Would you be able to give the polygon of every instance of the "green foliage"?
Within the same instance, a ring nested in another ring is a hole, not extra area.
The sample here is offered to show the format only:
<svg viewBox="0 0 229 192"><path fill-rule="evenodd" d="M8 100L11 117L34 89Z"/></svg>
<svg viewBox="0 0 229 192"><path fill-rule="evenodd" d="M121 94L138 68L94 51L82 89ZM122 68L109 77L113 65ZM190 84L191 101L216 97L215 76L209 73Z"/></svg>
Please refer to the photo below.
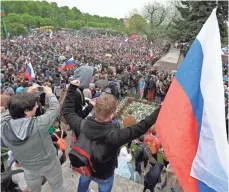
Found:
<svg viewBox="0 0 229 192"><path fill-rule="evenodd" d="M170 28L174 20L177 16L177 11L175 7L176 2L170 1L169 2L165 4L160 1L154 0L154 1L145 5L142 12L143 16L143 17L137 14L135 14L130 18L129 25L130 29L139 33L143 33L147 36L148 40L152 41L169 39L168 35L168 31ZM136 21L134 23L132 19Z"/></svg>
<svg viewBox="0 0 229 192"><path fill-rule="evenodd" d="M177 8L180 13L181 17L181 18L175 21L173 27L172 32L173 30L173 36L174 40L185 40L191 42L194 40L198 33L209 16L214 8L216 7L216 1L181 1L181 3ZM221 37L222 37L222 41L225 41L228 35L228 28L226 22L228 19L228 2L224 1L218 1L217 17L219 25Z"/></svg>
<svg viewBox="0 0 229 192"><path fill-rule="evenodd" d="M9 15L8 13L7 19L9 22L14 23L14 22L23 23L23 20L20 14L10 13Z"/></svg>
<svg viewBox="0 0 229 192"><path fill-rule="evenodd" d="M145 30L147 24L145 19L140 15L138 14L134 14L128 21L129 29L133 32L141 32Z"/></svg>
<svg viewBox="0 0 229 192"><path fill-rule="evenodd" d="M9 33L13 36L20 35L26 35L28 32L26 28L25 28L23 24L19 23L7 23L7 27L8 33Z"/></svg>
<svg viewBox="0 0 229 192"><path fill-rule="evenodd" d="M34 25L35 21L33 17L26 13L27 14L22 14L21 17L24 25L28 26L29 27Z"/></svg>
<svg viewBox="0 0 229 192"><path fill-rule="evenodd" d="M67 6L59 7L56 2L49 3L46 1L34 1L28 0L30 1L2 1L1 5L6 13L5 19L7 23L18 23L21 29L16 30L22 32L21 25L23 25L28 28L38 27L46 25L51 25L55 27L55 29L60 28L65 28L78 29L84 26L88 26L98 28L109 28L123 31L127 30L125 27L123 20L114 18L106 17L101 17L97 15L84 14L80 10L75 7L71 9ZM15 31L14 32L10 34L15 34ZM1 29L2 32L3 25ZM9 27L7 24L7 28Z"/></svg>
<svg viewBox="0 0 229 192"><path fill-rule="evenodd" d="M39 16L35 16L34 18L36 26L39 27L43 25L44 25L44 19L43 18Z"/></svg>

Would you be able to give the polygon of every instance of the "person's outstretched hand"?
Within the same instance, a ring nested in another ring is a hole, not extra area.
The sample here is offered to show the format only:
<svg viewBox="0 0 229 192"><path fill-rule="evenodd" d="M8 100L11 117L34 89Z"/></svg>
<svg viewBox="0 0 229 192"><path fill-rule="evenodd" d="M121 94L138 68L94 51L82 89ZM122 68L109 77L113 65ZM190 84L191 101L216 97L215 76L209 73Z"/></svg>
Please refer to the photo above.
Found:
<svg viewBox="0 0 229 192"><path fill-rule="evenodd" d="M80 81L78 80L74 80L69 83L76 86L78 86L80 85Z"/></svg>
<svg viewBox="0 0 229 192"><path fill-rule="evenodd" d="M38 85L36 84L28 88L27 92L32 93L36 93L38 90Z"/></svg>
<svg viewBox="0 0 229 192"><path fill-rule="evenodd" d="M91 105L95 106L96 102L96 100L91 100L90 103Z"/></svg>
<svg viewBox="0 0 229 192"><path fill-rule="evenodd" d="M52 94L52 89L51 88L47 86L43 86L44 93L47 94Z"/></svg>

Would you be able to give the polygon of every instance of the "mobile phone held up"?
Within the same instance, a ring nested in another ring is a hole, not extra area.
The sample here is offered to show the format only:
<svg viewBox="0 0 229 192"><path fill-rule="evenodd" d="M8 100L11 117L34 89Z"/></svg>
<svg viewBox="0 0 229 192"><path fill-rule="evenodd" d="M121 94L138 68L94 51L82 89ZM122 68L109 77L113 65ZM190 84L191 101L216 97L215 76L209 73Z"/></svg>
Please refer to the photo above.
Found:
<svg viewBox="0 0 229 192"><path fill-rule="evenodd" d="M45 91L44 90L43 87L39 86L41 87L38 87L38 91L41 92Z"/></svg>

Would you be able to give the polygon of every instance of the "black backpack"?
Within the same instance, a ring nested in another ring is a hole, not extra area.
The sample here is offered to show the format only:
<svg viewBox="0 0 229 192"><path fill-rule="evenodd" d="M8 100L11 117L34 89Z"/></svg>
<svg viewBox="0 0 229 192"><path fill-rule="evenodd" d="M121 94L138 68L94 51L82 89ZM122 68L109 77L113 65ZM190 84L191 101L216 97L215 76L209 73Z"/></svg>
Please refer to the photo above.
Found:
<svg viewBox="0 0 229 192"><path fill-rule="evenodd" d="M1 192L17 192L21 191L15 188L18 186L18 185L13 182L12 179L12 175L24 172L24 170L20 169L16 170L12 170L11 167L14 161L13 161L7 169L2 173L1 174Z"/></svg>

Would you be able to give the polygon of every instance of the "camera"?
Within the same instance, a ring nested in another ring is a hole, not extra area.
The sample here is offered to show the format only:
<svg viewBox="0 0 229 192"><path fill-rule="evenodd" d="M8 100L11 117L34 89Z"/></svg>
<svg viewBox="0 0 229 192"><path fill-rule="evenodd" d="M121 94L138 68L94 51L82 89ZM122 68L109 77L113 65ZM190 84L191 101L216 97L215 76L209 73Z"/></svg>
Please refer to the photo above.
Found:
<svg viewBox="0 0 229 192"><path fill-rule="evenodd" d="M43 87L38 87L38 91L41 92L45 91L44 90Z"/></svg>

